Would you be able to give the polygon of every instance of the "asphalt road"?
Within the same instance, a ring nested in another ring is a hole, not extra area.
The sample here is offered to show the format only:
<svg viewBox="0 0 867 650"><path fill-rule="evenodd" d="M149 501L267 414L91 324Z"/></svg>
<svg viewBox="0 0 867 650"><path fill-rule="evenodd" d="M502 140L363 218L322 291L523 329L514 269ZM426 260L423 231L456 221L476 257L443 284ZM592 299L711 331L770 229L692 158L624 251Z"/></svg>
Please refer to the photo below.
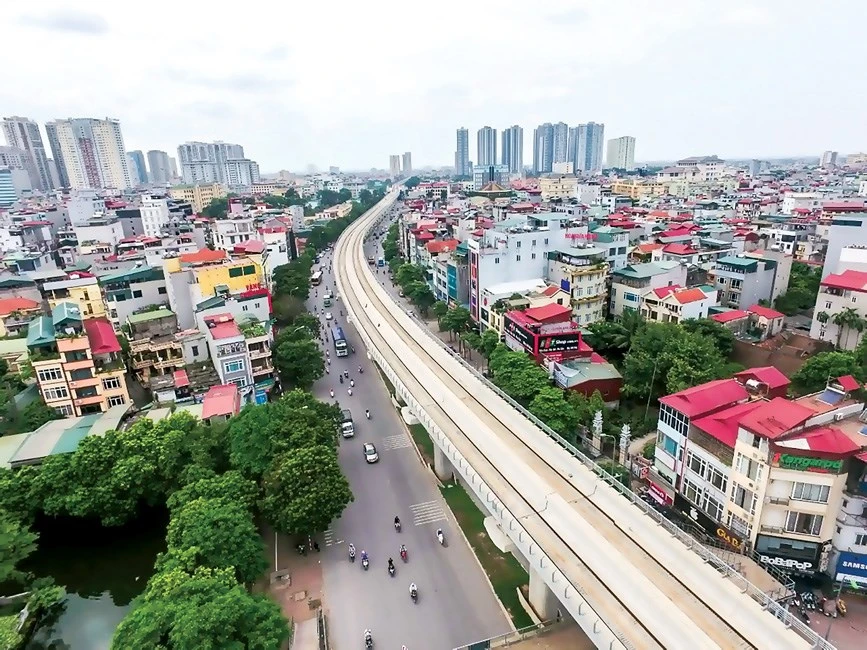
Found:
<svg viewBox="0 0 867 650"><path fill-rule="evenodd" d="M314 386L314 395L328 401L332 388L341 407L352 410L356 431L355 438L341 440L339 457L356 499L326 533L323 546L324 598L329 617L328 631L335 650L363 647L363 630L371 628L376 648L399 650L405 645L408 650L445 650L510 631L510 626L471 550L454 522L430 472L420 462L402 420L372 362L368 361L357 331L340 316L342 302L338 299L330 309L357 353L338 360L329 344L332 371ZM328 269L330 254L325 255L319 267L324 271L323 285L318 288L318 297L311 296L308 305L322 310L323 289L332 287L334 280ZM374 442L381 461L368 465L363 458L362 443ZM348 385L338 383L337 372L348 369L355 384L352 397L347 394ZM409 597L409 583L415 582L420 592L417 605ZM361 569L360 551L366 550L371 560L369 571ZM348 561L348 543L355 543L358 554L355 564ZM445 531L446 547L440 546L434 533L439 526ZM394 579L387 574L387 559L393 557L397 570ZM401 542L408 548L408 563L402 562L398 553ZM400 535L393 529L393 517L398 514L403 526ZM372 420L366 421L363 410L370 409ZM360 364L365 373L357 373Z"/></svg>

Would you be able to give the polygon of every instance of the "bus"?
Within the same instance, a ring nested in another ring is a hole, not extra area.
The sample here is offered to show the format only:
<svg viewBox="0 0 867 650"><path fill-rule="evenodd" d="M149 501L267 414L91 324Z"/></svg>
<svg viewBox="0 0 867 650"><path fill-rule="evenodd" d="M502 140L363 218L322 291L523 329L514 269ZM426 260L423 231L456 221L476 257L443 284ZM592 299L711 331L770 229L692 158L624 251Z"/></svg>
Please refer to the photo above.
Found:
<svg viewBox="0 0 867 650"><path fill-rule="evenodd" d="M320 285L322 281L323 275L322 271L315 271L311 276L311 285L316 286Z"/></svg>
<svg viewBox="0 0 867 650"><path fill-rule="evenodd" d="M331 331L335 352L337 357L343 357L348 356L348 348L345 336L340 326L333 326Z"/></svg>

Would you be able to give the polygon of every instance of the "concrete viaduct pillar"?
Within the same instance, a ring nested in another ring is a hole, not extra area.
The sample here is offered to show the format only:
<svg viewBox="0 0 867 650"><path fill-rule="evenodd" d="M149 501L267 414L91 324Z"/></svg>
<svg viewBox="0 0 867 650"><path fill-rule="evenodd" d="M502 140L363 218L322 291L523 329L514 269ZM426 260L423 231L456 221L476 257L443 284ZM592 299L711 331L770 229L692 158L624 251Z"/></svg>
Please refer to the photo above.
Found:
<svg viewBox="0 0 867 650"><path fill-rule="evenodd" d="M452 464L444 452L436 443L434 446L434 469L435 473L440 480L445 482L452 480L454 473L454 469Z"/></svg>
<svg viewBox="0 0 867 650"><path fill-rule="evenodd" d="M536 567L530 567L529 572L529 602L539 618L543 621L550 621L558 618L560 605L556 597L553 592L545 583L543 578Z"/></svg>

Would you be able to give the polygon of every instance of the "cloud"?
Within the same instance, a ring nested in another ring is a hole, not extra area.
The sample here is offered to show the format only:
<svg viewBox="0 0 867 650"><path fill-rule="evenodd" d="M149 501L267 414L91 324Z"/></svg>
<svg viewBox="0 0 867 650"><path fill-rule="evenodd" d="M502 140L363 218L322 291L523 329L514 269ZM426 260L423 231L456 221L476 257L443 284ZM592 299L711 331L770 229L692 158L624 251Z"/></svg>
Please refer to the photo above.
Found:
<svg viewBox="0 0 867 650"><path fill-rule="evenodd" d="M52 31L86 34L103 34L109 31L109 24L102 16L78 11L61 9L47 14L40 15L24 14L19 19L19 23L25 26Z"/></svg>
<svg viewBox="0 0 867 650"><path fill-rule="evenodd" d="M591 17L585 9L575 7L575 8L566 9L549 13L546 15L546 19L552 23L559 25L567 25L572 26L587 22Z"/></svg>

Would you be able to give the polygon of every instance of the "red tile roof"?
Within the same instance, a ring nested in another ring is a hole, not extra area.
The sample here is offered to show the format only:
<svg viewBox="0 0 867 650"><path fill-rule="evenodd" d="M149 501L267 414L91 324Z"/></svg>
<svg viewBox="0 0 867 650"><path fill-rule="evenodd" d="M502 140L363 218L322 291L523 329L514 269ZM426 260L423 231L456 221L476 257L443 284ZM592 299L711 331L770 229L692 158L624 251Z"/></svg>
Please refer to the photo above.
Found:
<svg viewBox="0 0 867 650"><path fill-rule="evenodd" d="M233 250L247 254L261 254L265 248L265 243L260 240L249 240L235 245Z"/></svg>
<svg viewBox="0 0 867 650"><path fill-rule="evenodd" d="M553 303L548 305L531 308L524 310L524 315L536 321L543 322L556 317L562 317L564 314L572 312L570 308L556 303Z"/></svg>
<svg viewBox="0 0 867 650"><path fill-rule="evenodd" d="M559 291L560 291L559 287L555 286L550 286L541 292L541 293L546 296L550 297L554 295Z"/></svg>
<svg viewBox="0 0 867 650"><path fill-rule="evenodd" d="M759 407L763 403L754 401L737 404L710 415L692 420L692 424L697 428L710 435L730 448L734 448L741 418Z"/></svg>
<svg viewBox="0 0 867 650"><path fill-rule="evenodd" d="M815 411L803 405L782 397L777 397L768 402L763 402L761 408L757 409L741 420L741 425L753 433L772 440L776 439L792 429L801 425L815 415Z"/></svg>
<svg viewBox="0 0 867 650"><path fill-rule="evenodd" d="M842 388L848 392L852 392L861 388L861 386L857 380L851 375L845 375L837 378L837 382Z"/></svg>
<svg viewBox="0 0 867 650"><path fill-rule="evenodd" d="M5 316L17 311L22 311L31 310L39 308L40 304L39 302L25 298L17 297L0 299L0 316Z"/></svg>
<svg viewBox="0 0 867 650"><path fill-rule="evenodd" d="M658 288L652 290L655 295L659 298L664 298L675 291L681 288L679 285L672 285Z"/></svg>
<svg viewBox="0 0 867 650"><path fill-rule="evenodd" d="M783 373L773 366L767 366L763 367L758 367L747 369L733 375L736 378L746 380L751 378L765 384L771 389L779 388L790 385L790 381Z"/></svg>
<svg viewBox="0 0 867 650"><path fill-rule="evenodd" d="M227 258L227 251L219 250L202 249L194 253L181 254L180 259L180 263L186 263L195 264L221 261Z"/></svg>
<svg viewBox="0 0 867 650"><path fill-rule="evenodd" d="M862 448L843 432L836 428L827 426L820 426L807 430L803 433L785 440L776 442L774 448L779 451L794 455L813 455L817 454L835 456L847 456L859 451Z"/></svg>
<svg viewBox="0 0 867 650"><path fill-rule="evenodd" d="M434 234L426 230L422 230L417 232L412 232L417 240L425 241L429 240L433 240L436 236Z"/></svg>
<svg viewBox="0 0 867 650"><path fill-rule="evenodd" d="M733 379L722 379L709 382L660 398L659 402L678 411L690 418L695 418L703 416L746 399L750 396L743 386Z"/></svg>
<svg viewBox="0 0 867 650"><path fill-rule="evenodd" d="M707 298L706 294L700 289L696 288L691 288L675 292L674 298L681 304L688 304L696 301L703 300Z"/></svg>
<svg viewBox="0 0 867 650"><path fill-rule="evenodd" d="M771 320L784 317L784 314L771 308L756 304L747 308L747 311L761 317Z"/></svg>
<svg viewBox="0 0 867 650"><path fill-rule="evenodd" d="M241 333L232 315L227 313L206 317L205 322L212 337L216 340L240 336Z"/></svg>
<svg viewBox="0 0 867 650"><path fill-rule="evenodd" d="M840 289L858 291L860 292L867 291L867 272L851 270L847 270L840 274L830 274L821 282L822 286L827 286Z"/></svg>
<svg viewBox="0 0 867 650"><path fill-rule="evenodd" d="M90 346L92 354L103 354L120 351L121 347L112 326L106 318L94 318L83 320L85 330Z"/></svg>
<svg viewBox="0 0 867 650"><path fill-rule="evenodd" d="M432 254L454 251L460 242L454 238L449 240L431 241L426 244L427 251Z"/></svg>
<svg viewBox="0 0 867 650"><path fill-rule="evenodd" d="M698 251L688 244L678 243L670 243L663 248L663 252L678 255L689 255L697 253Z"/></svg>
<svg viewBox="0 0 867 650"><path fill-rule="evenodd" d="M227 385L220 385L211 387L206 394L203 401L202 419L205 420L215 416L231 416L240 412L240 397L237 384L229 384Z"/></svg>
<svg viewBox="0 0 867 650"><path fill-rule="evenodd" d="M647 244L639 244L638 249L643 253L647 253L664 248L665 246L664 244L656 243L649 243Z"/></svg>
<svg viewBox="0 0 867 650"><path fill-rule="evenodd" d="M177 388L189 386L190 384L186 370L180 369L173 372L173 377L176 389Z"/></svg>
<svg viewBox="0 0 867 650"><path fill-rule="evenodd" d="M722 324L749 317L749 313L742 310L732 310L730 311L724 312L712 315L710 318L715 321Z"/></svg>

